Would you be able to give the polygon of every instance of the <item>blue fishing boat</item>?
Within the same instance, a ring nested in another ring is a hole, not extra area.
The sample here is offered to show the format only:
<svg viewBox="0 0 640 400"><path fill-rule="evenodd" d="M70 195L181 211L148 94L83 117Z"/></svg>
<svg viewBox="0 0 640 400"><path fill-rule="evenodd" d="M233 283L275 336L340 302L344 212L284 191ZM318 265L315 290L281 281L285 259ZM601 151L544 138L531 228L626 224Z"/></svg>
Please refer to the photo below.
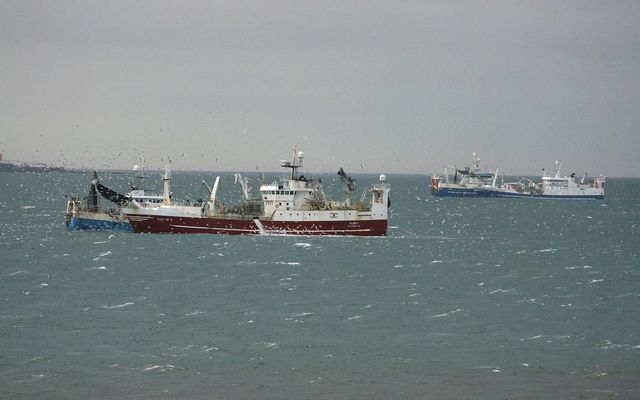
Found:
<svg viewBox="0 0 640 400"><path fill-rule="evenodd" d="M433 175L431 179L431 191L432 195L444 197L483 197L486 193L479 189L495 185L496 173L489 171L482 171L480 167L480 160L476 153L473 153L472 168L466 167L463 169L459 169L455 166L445 165L443 176ZM449 182L450 169L454 169L453 182Z"/></svg>
<svg viewBox="0 0 640 400"><path fill-rule="evenodd" d="M101 184L94 170L88 195L82 199L77 195L68 197L65 221L67 228L74 230L102 230L100 229L127 231L133 232L133 228L125 216L125 212L130 206L141 207L146 204L153 204L162 203L163 195L149 194L144 188L144 158L142 166L134 165L133 170L138 182L127 195L123 195ZM109 207L103 206L103 197L115 206Z"/></svg>

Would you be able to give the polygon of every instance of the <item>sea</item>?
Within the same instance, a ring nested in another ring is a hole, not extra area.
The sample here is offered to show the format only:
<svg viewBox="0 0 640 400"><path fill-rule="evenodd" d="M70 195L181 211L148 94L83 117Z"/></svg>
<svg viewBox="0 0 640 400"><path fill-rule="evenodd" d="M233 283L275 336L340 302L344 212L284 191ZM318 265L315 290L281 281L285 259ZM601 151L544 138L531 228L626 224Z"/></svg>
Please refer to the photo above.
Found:
<svg viewBox="0 0 640 400"><path fill-rule="evenodd" d="M0 177L0 399L588 399L640 399L640 179L608 178L605 200L480 199L441 198L430 196L428 175L387 175L391 188L389 232L386 237L245 236L144 234L110 231L68 231L64 225L66 195L88 193L91 172L1 172ZM173 172L173 198L196 200L207 195L202 179L211 187L215 172ZM125 193L131 184L129 172L100 172L101 183ZM223 173L221 196L229 205L241 197L230 173ZM342 190L334 173L319 174L330 197L342 197ZM358 174L358 195L378 176ZM161 189L159 173L149 173L146 186ZM254 194L262 179L273 179L277 175L251 175Z"/></svg>

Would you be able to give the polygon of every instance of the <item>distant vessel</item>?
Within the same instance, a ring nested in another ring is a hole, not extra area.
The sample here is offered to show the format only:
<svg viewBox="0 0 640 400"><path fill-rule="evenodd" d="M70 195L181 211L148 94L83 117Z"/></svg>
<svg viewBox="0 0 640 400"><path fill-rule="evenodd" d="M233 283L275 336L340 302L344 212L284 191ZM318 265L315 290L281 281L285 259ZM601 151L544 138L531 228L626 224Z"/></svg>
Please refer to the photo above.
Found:
<svg viewBox="0 0 640 400"><path fill-rule="evenodd" d="M346 175L341 168L338 174L345 190L345 201L331 201L326 198L321 183L315 184L311 180L298 172L303 165L303 153L294 148L292 161L281 161L281 166L290 170L290 176L272 184L264 184L260 186L261 199L257 200L249 198L247 189L243 185L244 202L236 207L225 207L216 200L219 177L215 181L208 201L201 206L181 205L172 204L170 197L169 176L164 181L164 201L156 207L149 207L126 214L135 232L166 233L268 234L317 235L357 235L374 236L385 235L387 230L389 195L390 187L384 175L380 175L380 181L372 186L368 191L371 195L370 200L365 204L366 191L359 202L351 203L351 195L356 186L355 180Z"/></svg>
<svg viewBox="0 0 640 400"><path fill-rule="evenodd" d="M124 215L124 210L133 207L132 203L142 207L158 203L164 200L162 196L148 193L144 188L144 159L142 159L142 166L136 165L132 168L139 183L126 195L122 195L101 184L98 179L97 174L94 170L88 196L81 200L79 196L72 196L68 199L65 219L65 223L68 228L74 230L96 230L103 229L129 231L134 230ZM117 205L111 208L103 206L100 196Z"/></svg>
<svg viewBox="0 0 640 400"><path fill-rule="evenodd" d="M432 195L444 197L479 197L484 194L477 189L488 186L495 185L496 173L489 171L482 171L480 168L480 160L476 153L473 153L472 168L466 167L463 169L459 169L455 166L445 165L443 176L433 175L431 179L431 191ZM449 181L449 171L452 167L454 171L453 183Z"/></svg>
<svg viewBox="0 0 640 400"><path fill-rule="evenodd" d="M462 179L454 178L454 184L449 183L447 173L444 184L440 182L441 177L433 175L431 182L431 193L437 196L460 197L491 197L565 199L604 199L605 177L588 178L586 174L578 181L573 173L569 176L562 176L560 171L561 163L556 160L556 168L553 176L547 176L545 170L539 184L528 179L522 179L517 182L497 183L497 172L485 173L479 172L477 161L473 171L466 170L462 171L456 169L456 173L462 173Z"/></svg>
<svg viewBox="0 0 640 400"><path fill-rule="evenodd" d="M0 151L0 172L63 172L66 170L61 167L53 167L43 163L35 162L14 161L8 160L4 160L2 153Z"/></svg>
<svg viewBox="0 0 640 400"><path fill-rule="evenodd" d="M560 171L561 163L556 160L556 168L553 176L547 176L545 171L541 179L541 183L536 183L531 181L504 183L497 185L483 186L478 189L481 197L509 197L571 199L604 199L605 192L604 188L606 180L603 175L594 178L590 178L585 174L577 181L574 172L569 176L562 176Z"/></svg>

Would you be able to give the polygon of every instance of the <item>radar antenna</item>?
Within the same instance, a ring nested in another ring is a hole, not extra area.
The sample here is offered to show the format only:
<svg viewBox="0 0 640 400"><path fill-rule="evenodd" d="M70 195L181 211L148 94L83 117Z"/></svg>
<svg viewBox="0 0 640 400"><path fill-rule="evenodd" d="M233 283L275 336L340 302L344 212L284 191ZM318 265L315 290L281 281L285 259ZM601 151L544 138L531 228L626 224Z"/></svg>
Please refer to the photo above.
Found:
<svg viewBox="0 0 640 400"><path fill-rule="evenodd" d="M299 180L298 169L303 166L303 162L304 154L302 151L298 152L297 149L297 145L293 145L293 161L281 160L281 167L287 168L291 168L291 180Z"/></svg>

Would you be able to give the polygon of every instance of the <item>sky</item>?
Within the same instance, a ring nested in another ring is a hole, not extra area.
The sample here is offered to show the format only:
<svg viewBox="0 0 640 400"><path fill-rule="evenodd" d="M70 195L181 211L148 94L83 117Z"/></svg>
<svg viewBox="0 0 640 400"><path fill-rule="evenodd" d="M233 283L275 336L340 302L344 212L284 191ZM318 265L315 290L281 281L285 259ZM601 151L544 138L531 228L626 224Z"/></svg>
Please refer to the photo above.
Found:
<svg viewBox="0 0 640 400"><path fill-rule="evenodd" d="M468 165L476 152L485 168L496 168L508 175L538 175L561 159L564 171L612 176L640 176L640 1L540 1L372 0L328 1L282 0L184 1L2 0L0 6L0 148L5 160L37 161L70 168L129 169L143 155L150 169L171 158L173 170L244 171L278 171L280 160L290 159L293 145L305 153L305 170L324 173L344 167L347 172L437 174L445 164Z"/></svg>

